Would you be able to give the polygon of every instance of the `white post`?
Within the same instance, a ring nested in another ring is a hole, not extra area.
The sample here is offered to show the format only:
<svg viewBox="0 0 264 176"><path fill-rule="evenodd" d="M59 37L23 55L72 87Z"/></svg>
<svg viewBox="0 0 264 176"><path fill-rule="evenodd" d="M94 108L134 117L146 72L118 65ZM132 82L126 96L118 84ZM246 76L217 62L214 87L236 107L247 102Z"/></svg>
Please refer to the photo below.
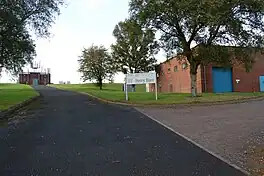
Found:
<svg viewBox="0 0 264 176"><path fill-rule="evenodd" d="M157 80L156 78L155 85L155 92L156 100L158 100L158 94L157 96L158 92L157 85Z"/></svg>
<svg viewBox="0 0 264 176"><path fill-rule="evenodd" d="M125 83L125 91L126 101L128 101L128 97L127 84L127 76L126 74Z"/></svg>

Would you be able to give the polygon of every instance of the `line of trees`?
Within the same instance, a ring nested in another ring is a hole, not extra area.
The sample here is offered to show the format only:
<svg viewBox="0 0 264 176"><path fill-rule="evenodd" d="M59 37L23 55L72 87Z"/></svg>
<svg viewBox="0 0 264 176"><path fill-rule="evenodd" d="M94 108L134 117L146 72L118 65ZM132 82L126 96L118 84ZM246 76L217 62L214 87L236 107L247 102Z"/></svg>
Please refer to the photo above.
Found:
<svg viewBox="0 0 264 176"><path fill-rule="evenodd" d="M116 39L115 43L111 45L110 52L103 46L92 46L83 51L79 61L80 67L79 71L83 74L83 80L97 80L98 85L101 86L104 79L108 79L112 80L114 73L121 71L124 73L135 73L153 70L157 61L155 55L162 49L168 54L179 54L185 57L189 62L191 81L192 95L196 97L196 78L198 66L213 63L225 66L229 66L236 62L246 65L244 69L249 70L253 63L252 53L263 48L264 26L264 1L256 0L188 0L182 1L164 0L160 1L156 0L130 0L129 7L129 18L118 23L113 30L113 35ZM64 4L64 0L43 0L39 1L31 0L20 0L16 1L4 0L0 0L0 70L5 69L16 75L27 64L32 62L36 54L34 41L29 31L33 31L37 37L50 37L49 29L55 18L60 12L60 7ZM156 35L158 31L161 35L160 39L156 40ZM193 49L191 45L200 46ZM220 47L224 45L233 47Z"/></svg>
<svg viewBox="0 0 264 176"><path fill-rule="evenodd" d="M116 39L116 43L111 45L111 52L108 52L104 46L96 46L92 45L88 48L83 51L80 57L79 62L79 72L81 72L83 81L96 81L96 83L102 90L103 80L113 80L113 77L116 72L131 73L147 72L148 71L154 70L155 65L156 61L155 55L159 52L159 45L155 38L155 32L150 29L145 29L140 26L137 20L133 19L127 19L118 23L115 27L113 31L113 35Z"/></svg>
<svg viewBox="0 0 264 176"><path fill-rule="evenodd" d="M113 34L116 39L116 43L111 46L111 63L117 71L133 73L148 71L154 68L156 61L155 55L161 48L168 54L178 54L186 58L189 62L191 81L191 90L192 96L196 96L196 82L197 70L199 66L213 63L224 66L229 66L236 62L245 65L245 69L249 70L253 63L252 53L263 48L264 16L264 1L254 0L249 1L247 0L189 0L182 1L168 0L130 0L129 7L130 18L116 24ZM156 32L160 32L161 36L157 42L155 36ZM200 46L194 49L190 45ZM233 47L221 47L223 46L235 46Z"/></svg>

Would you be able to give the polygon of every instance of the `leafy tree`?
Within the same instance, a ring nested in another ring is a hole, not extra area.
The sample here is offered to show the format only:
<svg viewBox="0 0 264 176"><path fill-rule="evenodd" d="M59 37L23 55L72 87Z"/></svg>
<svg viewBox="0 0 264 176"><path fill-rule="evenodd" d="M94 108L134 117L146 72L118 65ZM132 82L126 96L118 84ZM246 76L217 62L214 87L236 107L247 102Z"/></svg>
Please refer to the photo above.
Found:
<svg viewBox="0 0 264 176"><path fill-rule="evenodd" d="M154 55L158 53L159 49L157 41L155 41L155 34L152 30L148 29L142 29L136 20L130 19L126 19L126 20L117 24L113 32L113 36L116 38L116 43L111 46L112 51L112 55L114 59L114 62L117 67L118 71L133 73L144 72L150 71L154 69L154 64L156 61Z"/></svg>
<svg viewBox="0 0 264 176"><path fill-rule="evenodd" d="M1 50L0 57L0 67L13 72L14 74L19 72L24 65L31 62L34 58L35 54L35 46L32 39L30 37L24 26L16 25L15 26L5 32L5 34L1 35L0 36L0 52Z"/></svg>
<svg viewBox="0 0 264 176"><path fill-rule="evenodd" d="M115 70L113 66L112 65L112 59L106 48L103 46L97 46L93 45L86 49L83 50L79 60L78 59L79 65L79 71L82 75L82 78L84 82L88 80L90 81L95 80L96 80L97 85L101 88L99 89L102 90L103 82L106 79L111 80L115 72Z"/></svg>
<svg viewBox="0 0 264 176"><path fill-rule="evenodd" d="M130 12L132 17L139 20L141 25L149 27L154 29L160 31L162 35L160 39L164 45L166 51L173 51L179 53L187 59L190 65L191 85L192 95L196 97L196 77L198 67L202 64L212 63L225 66L230 66L235 63L244 64L247 71L254 61L251 54L262 47L263 41L264 23L263 19L264 15L264 1L256 0L199 0L186 0L182 1L170 0L130 0ZM199 46L193 49L190 45ZM222 47L224 46L235 46L233 47Z"/></svg>
<svg viewBox="0 0 264 176"><path fill-rule="evenodd" d="M19 72L26 63L31 63L35 56L35 46L30 34L29 35L29 31L33 31L37 37L48 37L50 34L48 29L49 29L55 18L55 15L60 13L59 7L63 4L63 0L43 0L39 1L31 0L21 0L15 1L5 0L1 0L0 5L0 68L4 68L9 71L13 72L15 74Z"/></svg>

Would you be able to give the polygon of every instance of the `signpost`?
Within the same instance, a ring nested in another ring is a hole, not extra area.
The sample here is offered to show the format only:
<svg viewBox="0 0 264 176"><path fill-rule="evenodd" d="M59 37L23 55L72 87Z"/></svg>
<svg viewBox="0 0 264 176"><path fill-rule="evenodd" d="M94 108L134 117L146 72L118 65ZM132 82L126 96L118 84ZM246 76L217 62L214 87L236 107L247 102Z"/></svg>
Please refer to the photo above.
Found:
<svg viewBox="0 0 264 176"><path fill-rule="evenodd" d="M128 102L128 96L127 85L138 84L144 84L155 83L155 94L156 100L158 99L157 92L157 83L156 72L147 72L143 73L140 73L126 74L125 83L125 87L126 99Z"/></svg>

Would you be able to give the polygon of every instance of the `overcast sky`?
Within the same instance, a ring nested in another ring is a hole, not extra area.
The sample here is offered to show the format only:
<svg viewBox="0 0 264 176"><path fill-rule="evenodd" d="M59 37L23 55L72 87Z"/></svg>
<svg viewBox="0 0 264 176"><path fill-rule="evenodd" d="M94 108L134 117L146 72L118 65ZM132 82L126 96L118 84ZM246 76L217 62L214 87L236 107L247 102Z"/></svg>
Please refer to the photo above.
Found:
<svg viewBox="0 0 264 176"><path fill-rule="evenodd" d="M81 53L83 47L89 47L92 43L97 44L102 44L108 48L115 40L112 34L115 25L120 21L128 17L128 4L129 0L70 0L67 8L61 9L61 15L56 19L55 23L51 29L53 36L49 39L40 39L36 41L36 47L37 54L36 61L40 61L42 66L51 69L51 78L53 83L57 83L60 81L71 81L71 83L81 83L80 75L77 71L78 67L78 57ZM10 82L10 77L5 74L0 80L0 82ZM118 74L115 79L116 82L122 82L124 78L123 75ZM162 62L165 58L159 56L158 60Z"/></svg>

